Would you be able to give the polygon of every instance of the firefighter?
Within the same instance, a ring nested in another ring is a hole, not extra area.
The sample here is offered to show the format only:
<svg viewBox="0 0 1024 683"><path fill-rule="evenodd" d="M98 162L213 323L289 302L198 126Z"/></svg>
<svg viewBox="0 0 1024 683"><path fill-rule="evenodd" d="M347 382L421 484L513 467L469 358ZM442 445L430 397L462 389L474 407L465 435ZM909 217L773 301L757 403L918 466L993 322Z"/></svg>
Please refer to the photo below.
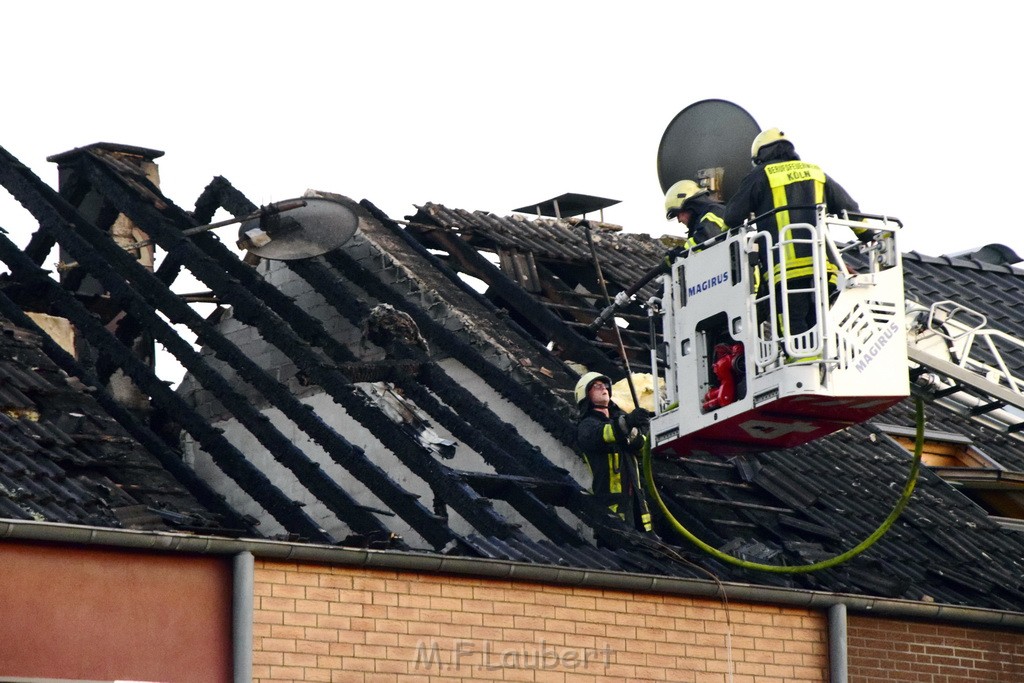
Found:
<svg viewBox="0 0 1024 683"><path fill-rule="evenodd" d="M775 245L786 226L793 223L817 224L816 206L824 204L828 213L840 215L842 211L859 212L858 204L844 189L815 165L801 161L790 139L777 127L760 132L754 139L751 149L752 171L742 180L738 189L725 205L723 216L727 226L736 227L753 216L759 216L775 209L783 209L757 223L759 228L770 233ZM781 278L781 260L785 260L787 285L790 290L810 288L812 271L811 244L797 242L775 259L774 272L769 275L777 293ZM813 295L809 292L789 294L789 334L797 334L812 328L817 322ZM832 293L837 283L838 266L830 261L826 265L829 275L829 288ZM808 236L795 230L791 236L800 239ZM761 253L762 273L766 266L766 255Z"/></svg>
<svg viewBox="0 0 1024 683"><path fill-rule="evenodd" d="M577 426L576 447L585 460L593 476L592 491L596 498L633 528L641 531L652 532L651 514L642 488L637 457L643 446L651 414L639 407L627 414L611 400L611 382L608 377L595 372L588 372L581 377L575 388L575 398L580 411L580 418Z"/></svg>
<svg viewBox="0 0 1024 683"><path fill-rule="evenodd" d="M724 206L712 200L708 189L691 180L679 180L670 187L665 197L666 220L676 219L688 228L688 238L683 246L691 249L726 230L727 226L722 217Z"/></svg>

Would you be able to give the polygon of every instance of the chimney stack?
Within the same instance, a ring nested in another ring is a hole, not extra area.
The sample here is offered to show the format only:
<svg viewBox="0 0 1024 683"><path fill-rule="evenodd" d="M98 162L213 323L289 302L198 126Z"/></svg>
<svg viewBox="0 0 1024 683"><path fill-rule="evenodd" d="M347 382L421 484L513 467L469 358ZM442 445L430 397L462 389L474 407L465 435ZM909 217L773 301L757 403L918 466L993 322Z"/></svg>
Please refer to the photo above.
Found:
<svg viewBox="0 0 1024 683"><path fill-rule="evenodd" d="M58 190L61 196L74 206L90 223L107 232L117 244L126 247L149 239L148 235L123 214L116 214L102 195L82 178L76 162L82 154L96 152L136 169L152 183L159 188L159 169L154 160L163 155L162 151L134 146L100 142L50 156L47 160L58 164ZM61 283L82 297L93 297L91 306L111 331L115 330L125 313L112 311L108 305L104 305L105 292L99 281L72 268L61 271ZM118 369L110 378L107 387L113 396L129 409L145 413L149 411L149 399ZM151 335L143 330L133 343L132 348L136 355L152 368L155 364L155 346ZM145 267L152 271L154 267L154 247L150 245L128 251ZM59 258L62 265L74 259L61 249Z"/></svg>

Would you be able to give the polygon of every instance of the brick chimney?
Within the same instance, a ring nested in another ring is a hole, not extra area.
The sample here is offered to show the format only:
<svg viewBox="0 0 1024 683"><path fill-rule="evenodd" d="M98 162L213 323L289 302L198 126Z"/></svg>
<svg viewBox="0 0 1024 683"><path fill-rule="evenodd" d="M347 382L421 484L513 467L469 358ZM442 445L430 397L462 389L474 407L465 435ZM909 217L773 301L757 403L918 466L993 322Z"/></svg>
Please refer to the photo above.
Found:
<svg viewBox="0 0 1024 683"><path fill-rule="evenodd" d="M93 224L107 231L115 242L125 248L148 239L148 235L123 214L114 214L113 210L100 194L80 177L76 162L80 155L95 151L136 169L159 188L159 169L154 160L163 155L163 151L127 145L100 142L50 156L46 159L58 165L58 192ZM112 311L104 303L105 291L97 280L72 268L61 270L61 282L81 295L94 297L92 307L107 323L108 329L114 330L124 314ZM149 410L148 398L119 369L110 377L108 388L113 396L129 409L145 412ZM133 351L152 368L155 364L155 350L153 338L145 330L132 344ZM142 265L152 271L154 267L154 247L150 245L129 250ZM61 248L59 261L63 264L73 261L73 257Z"/></svg>

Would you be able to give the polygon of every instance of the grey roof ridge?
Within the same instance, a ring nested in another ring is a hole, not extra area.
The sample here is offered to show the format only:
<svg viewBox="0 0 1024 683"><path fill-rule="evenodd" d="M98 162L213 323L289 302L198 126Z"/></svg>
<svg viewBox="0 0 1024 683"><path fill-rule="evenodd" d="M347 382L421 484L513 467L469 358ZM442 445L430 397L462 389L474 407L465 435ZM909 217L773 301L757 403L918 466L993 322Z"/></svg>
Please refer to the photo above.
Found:
<svg viewBox="0 0 1024 683"><path fill-rule="evenodd" d="M956 257L946 255L935 257L915 251L903 252L903 260L913 260L928 264L939 264L959 268L1004 273L1024 278L1024 269L1009 265L997 265L973 259Z"/></svg>
<svg viewBox="0 0 1024 683"><path fill-rule="evenodd" d="M903 617L1024 630L1024 612L1020 612L946 604L753 584L561 566L410 551L358 549L329 545L255 539L240 539L173 532L138 531L55 523L17 520L0 520L0 539L69 543L159 552L235 556L246 553L262 559L440 573L483 578L543 582L559 585L629 591L653 592L711 598L722 598L821 610L841 603L854 612L876 616Z"/></svg>

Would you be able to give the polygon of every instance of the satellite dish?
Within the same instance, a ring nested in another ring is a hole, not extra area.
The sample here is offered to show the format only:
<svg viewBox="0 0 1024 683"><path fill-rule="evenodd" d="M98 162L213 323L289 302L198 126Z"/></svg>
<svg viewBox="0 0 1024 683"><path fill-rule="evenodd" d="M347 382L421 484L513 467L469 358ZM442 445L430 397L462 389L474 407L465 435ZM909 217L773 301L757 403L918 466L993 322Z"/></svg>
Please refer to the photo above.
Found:
<svg viewBox="0 0 1024 683"><path fill-rule="evenodd" d="M358 218L353 210L339 201L317 197L304 197L275 203L263 208L261 216L244 221L240 226L238 246L259 257L274 260L297 260L321 255L340 247L354 235L358 227Z"/></svg>
<svg viewBox="0 0 1024 683"><path fill-rule="evenodd" d="M658 177L663 193L678 180L689 179L700 182L719 194L721 200L726 201L737 189L741 180L750 170L750 145L761 129L750 114L734 103L718 99L708 99L691 104L676 115L663 134L657 156Z"/></svg>

